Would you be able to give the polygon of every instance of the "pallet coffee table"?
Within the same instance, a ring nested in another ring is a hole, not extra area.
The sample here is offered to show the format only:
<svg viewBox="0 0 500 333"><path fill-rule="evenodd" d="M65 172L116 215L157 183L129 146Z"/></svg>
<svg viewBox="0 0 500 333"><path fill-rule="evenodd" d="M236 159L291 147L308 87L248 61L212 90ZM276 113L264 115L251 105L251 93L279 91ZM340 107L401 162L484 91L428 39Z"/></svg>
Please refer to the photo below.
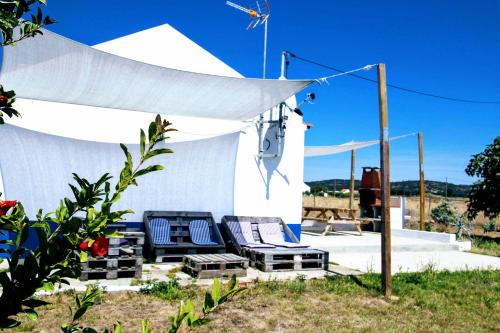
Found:
<svg viewBox="0 0 500 333"><path fill-rule="evenodd" d="M234 254L201 254L199 255L188 255L184 256L184 268L188 274L200 278L209 278L235 275L238 277L243 277L247 275L247 269L249 265L249 260L246 258L238 256Z"/></svg>

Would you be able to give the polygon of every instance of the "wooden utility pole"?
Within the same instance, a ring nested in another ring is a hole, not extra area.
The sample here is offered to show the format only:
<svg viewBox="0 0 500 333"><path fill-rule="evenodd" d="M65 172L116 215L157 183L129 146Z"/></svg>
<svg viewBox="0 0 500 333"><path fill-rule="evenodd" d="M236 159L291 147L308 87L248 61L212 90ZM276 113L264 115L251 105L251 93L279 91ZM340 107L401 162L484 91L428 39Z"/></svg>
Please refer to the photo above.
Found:
<svg viewBox="0 0 500 333"><path fill-rule="evenodd" d="M425 230L425 207L426 201L425 203L426 191L425 186L424 167L423 146L423 142L422 133L419 132L418 135L419 158L419 162L420 192L420 229L421 231Z"/></svg>
<svg viewBox="0 0 500 333"><path fill-rule="evenodd" d="M381 250L382 264L382 291L387 299L392 293L391 255L391 236L390 213L390 178L389 143L388 111L387 104L386 68L384 64L378 64L378 86L379 108L380 138L380 156L381 178L381 196L382 210L381 215L382 221L381 225L382 229L381 239L382 238Z"/></svg>
<svg viewBox="0 0 500 333"><path fill-rule="evenodd" d="M350 187L349 207L349 209L353 210L354 198L355 178L355 150L352 150L351 153L351 168Z"/></svg>

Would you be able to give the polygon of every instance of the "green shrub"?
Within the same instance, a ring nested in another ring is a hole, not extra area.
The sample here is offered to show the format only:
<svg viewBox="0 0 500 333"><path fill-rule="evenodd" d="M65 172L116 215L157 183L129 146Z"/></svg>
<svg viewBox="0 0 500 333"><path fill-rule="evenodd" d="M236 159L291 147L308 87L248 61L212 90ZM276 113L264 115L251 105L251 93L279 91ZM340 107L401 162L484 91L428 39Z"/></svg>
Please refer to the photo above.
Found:
<svg viewBox="0 0 500 333"><path fill-rule="evenodd" d="M141 293L154 296L161 299L170 301L179 299L183 297L183 292L179 283L179 281L176 277L176 279L172 279L168 281L155 281L147 280L145 286L140 289Z"/></svg>

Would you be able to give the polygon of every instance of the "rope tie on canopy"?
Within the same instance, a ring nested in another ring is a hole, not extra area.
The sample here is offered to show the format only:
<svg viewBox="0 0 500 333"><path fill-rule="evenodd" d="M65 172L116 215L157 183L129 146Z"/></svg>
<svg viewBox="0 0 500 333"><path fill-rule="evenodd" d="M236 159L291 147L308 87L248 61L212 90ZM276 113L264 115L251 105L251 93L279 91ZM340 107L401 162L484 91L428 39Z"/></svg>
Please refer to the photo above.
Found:
<svg viewBox="0 0 500 333"><path fill-rule="evenodd" d="M340 76L346 75L363 70L368 71L374 67L378 65L379 64L370 64L365 66L348 71L331 75L329 76L319 78L314 81L321 85L324 84L330 85L329 84L328 79L329 79Z"/></svg>

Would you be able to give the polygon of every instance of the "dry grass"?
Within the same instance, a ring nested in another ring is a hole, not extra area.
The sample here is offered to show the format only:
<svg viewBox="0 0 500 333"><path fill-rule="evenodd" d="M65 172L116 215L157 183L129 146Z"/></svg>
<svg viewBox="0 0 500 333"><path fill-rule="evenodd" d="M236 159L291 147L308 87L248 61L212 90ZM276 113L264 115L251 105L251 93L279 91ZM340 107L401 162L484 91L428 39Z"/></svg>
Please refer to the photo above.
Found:
<svg viewBox="0 0 500 333"><path fill-rule="evenodd" d="M306 281L299 279L285 282L267 281L257 283L211 316L212 322L194 331L199 332L394 332L498 332L500 328L500 271L482 272L478 271L455 273L439 273L429 270L423 273L411 273L399 274L394 277L394 291L399 300L387 302L378 295L379 275L369 274L358 278L342 277ZM151 320L156 333L165 332L167 325L167 316L174 313L178 301L163 301L154 296L137 293L115 293L105 295L102 304L96 306L84 316L84 324L98 328L111 327L116 320L123 322L125 332L138 332L141 318ZM72 301L71 295L65 294L49 298L54 304L40 309L40 319L36 324L28 321L11 332L36 331L58 332L59 325L69 317L68 308ZM192 288L184 294L195 298L197 305L201 302L202 289Z"/></svg>

